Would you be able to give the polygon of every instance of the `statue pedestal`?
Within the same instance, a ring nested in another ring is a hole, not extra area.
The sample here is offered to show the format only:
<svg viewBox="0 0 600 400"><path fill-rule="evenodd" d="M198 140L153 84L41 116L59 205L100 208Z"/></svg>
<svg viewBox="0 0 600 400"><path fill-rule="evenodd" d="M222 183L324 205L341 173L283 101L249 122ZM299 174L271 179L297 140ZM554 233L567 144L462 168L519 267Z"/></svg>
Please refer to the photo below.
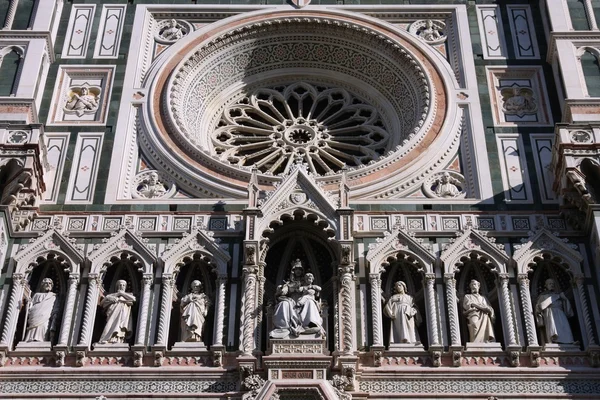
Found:
<svg viewBox="0 0 600 400"><path fill-rule="evenodd" d="M175 355L192 355L196 353L202 352L206 352L207 350L206 346L205 346L204 342L176 342L173 346L169 353Z"/></svg>
<svg viewBox="0 0 600 400"><path fill-rule="evenodd" d="M580 346L577 344L566 344L552 343L548 343L543 346L542 351L547 352L580 352L581 350Z"/></svg>
<svg viewBox="0 0 600 400"><path fill-rule="evenodd" d="M271 350L269 354L263 357L264 366L268 369L268 380L287 379L326 379L326 370L331 367L332 359L326 345L326 338L302 337L310 335L301 335L300 337L292 339L270 339L270 346Z"/></svg>
<svg viewBox="0 0 600 400"><path fill-rule="evenodd" d="M93 352L97 352L105 354L110 353L118 353L122 354L124 353L128 353L130 349L129 343L95 343L93 346Z"/></svg>
<svg viewBox="0 0 600 400"><path fill-rule="evenodd" d="M420 343L393 343L389 345L389 351L392 352L413 352L417 351L420 352L424 352L424 346Z"/></svg>
<svg viewBox="0 0 600 400"><path fill-rule="evenodd" d="M50 341L46 341L44 342L19 342L16 347L14 351L17 352L25 352L34 354L45 353L51 352L52 346Z"/></svg>
<svg viewBox="0 0 600 400"><path fill-rule="evenodd" d="M481 343L467 342L465 351L468 352L486 353L487 352L503 352L502 347L500 343L496 342L485 343Z"/></svg>

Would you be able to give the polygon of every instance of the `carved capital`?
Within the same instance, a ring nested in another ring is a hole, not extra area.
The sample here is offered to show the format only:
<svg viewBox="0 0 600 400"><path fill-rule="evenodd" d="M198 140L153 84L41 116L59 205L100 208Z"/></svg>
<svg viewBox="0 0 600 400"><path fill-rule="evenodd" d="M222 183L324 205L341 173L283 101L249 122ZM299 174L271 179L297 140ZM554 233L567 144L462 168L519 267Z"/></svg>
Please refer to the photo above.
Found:
<svg viewBox="0 0 600 400"><path fill-rule="evenodd" d="M371 284L372 285L376 285L378 288L382 281L381 278L381 273L377 272L379 273L370 273L369 276L369 280Z"/></svg>
<svg viewBox="0 0 600 400"><path fill-rule="evenodd" d="M244 275L247 276L255 275L257 274L259 269L257 265L245 265L242 270L243 270Z"/></svg>
<svg viewBox="0 0 600 400"><path fill-rule="evenodd" d="M519 283L519 284L524 285L528 287L530 282L527 274L519 274L517 278Z"/></svg>
<svg viewBox="0 0 600 400"><path fill-rule="evenodd" d="M338 267L338 275L343 275L348 274L353 275L354 273L354 265L342 265Z"/></svg>
<svg viewBox="0 0 600 400"><path fill-rule="evenodd" d="M174 287L175 281L174 277L172 275L168 274L169 275L163 275L162 278L162 282L163 286L167 287L172 289Z"/></svg>
<svg viewBox="0 0 600 400"><path fill-rule="evenodd" d="M427 284L429 285L433 285L435 282L436 277L435 274L425 274L425 279Z"/></svg>
<svg viewBox="0 0 600 400"><path fill-rule="evenodd" d="M13 283L16 285L25 286L27 283L27 281L24 274L20 273L16 273L12 275Z"/></svg>
<svg viewBox="0 0 600 400"><path fill-rule="evenodd" d="M448 274L444 274L444 280L447 285L455 286L456 284L456 280L453 273L446 273Z"/></svg>
<svg viewBox="0 0 600 400"><path fill-rule="evenodd" d="M501 273L497 275L503 285L508 283L509 278L509 274L507 273Z"/></svg>
<svg viewBox="0 0 600 400"><path fill-rule="evenodd" d="M97 287L101 285L101 280L99 274L94 273L88 275L88 284L92 287Z"/></svg>
<svg viewBox="0 0 600 400"><path fill-rule="evenodd" d="M245 247L245 255L244 260L245 258L245 264L253 265L257 263L256 256L256 247L255 245L247 244Z"/></svg>
<svg viewBox="0 0 600 400"><path fill-rule="evenodd" d="M151 274L144 274L143 277L143 282L144 286L150 286L153 282L153 275Z"/></svg>
<svg viewBox="0 0 600 400"><path fill-rule="evenodd" d="M70 274L69 277L69 286L71 287L75 287L78 285L80 280L80 276L77 274Z"/></svg>

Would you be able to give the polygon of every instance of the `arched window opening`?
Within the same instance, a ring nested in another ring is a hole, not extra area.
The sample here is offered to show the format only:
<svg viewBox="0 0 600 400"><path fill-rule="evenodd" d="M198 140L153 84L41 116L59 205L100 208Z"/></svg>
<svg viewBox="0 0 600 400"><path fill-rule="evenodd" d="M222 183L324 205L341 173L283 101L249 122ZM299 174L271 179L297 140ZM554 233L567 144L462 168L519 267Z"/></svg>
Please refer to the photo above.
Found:
<svg viewBox="0 0 600 400"><path fill-rule="evenodd" d="M591 97L600 97L600 61L597 55L587 51L581 56L581 64L586 84L588 95Z"/></svg>
<svg viewBox="0 0 600 400"><path fill-rule="evenodd" d="M2 78L0 81L0 96L8 96L16 94L18 73L20 64L22 57L15 49L0 57L0 75Z"/></svg>
<svg viewBox="0 0 600 400"><path fill-rule="evenodd" d="M574 30L589 30L590 28L585 7L585 0L567 0L567 4L571 21Z"/></svg>

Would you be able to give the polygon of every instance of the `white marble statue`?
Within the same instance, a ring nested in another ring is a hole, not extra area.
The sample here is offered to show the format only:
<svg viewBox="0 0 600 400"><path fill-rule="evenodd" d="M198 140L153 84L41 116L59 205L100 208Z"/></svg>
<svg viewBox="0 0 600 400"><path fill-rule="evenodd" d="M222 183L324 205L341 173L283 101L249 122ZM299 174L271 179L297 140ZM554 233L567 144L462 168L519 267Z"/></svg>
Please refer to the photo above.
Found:
<svg viewBox="0 0 600 400"><path fill-rule="evenodd" d="M125 343L125 340L131 336L132 332L132 321L131 308L136 300L132 293L125 292L127 285L126 280L118 280L116 284L117 288L117 292L106 296L100 304L103 308L106 314L106 325L100 337L99 343L103 344L108 343Z"/></svg>
<svg viewBox="0 0 600 400"><path fill-rule="evenodd" d="M311 273L306 273L304 277L304 284L297 289L301 296L297 301L297 305L300 310L299 313L301 325L305 333L317 333L324 334L322 318L320 314L320 304L318 300L321 290L320 286L313 284L314 280L314 275Z"/></svg>
<svg viewBox="0 0 600 400"><path fill-rule="evenodd" d="M181 299L181 340L188 342L202 342L203 329L210 304L207 294L201 292L202 284L198 279L191 282L190 289L192 291Z"/></svg>
<svg viewBox="0 0 600 400"><path fill-rule="evenodd" d="M441 177L437 181L437 185L434 192L438 197L446 198L450 198L458 196L461 192L455 183L456 183L456 179L452 178L448 172L444 172Z"/></svg>
<svg viewBox="0 0 600 400"><path fill-rule="evenodd" d="M396 343L419 344L420 340L416 328L421 322L420 314L414 304L413 297L407 294L407 287L404 282L399 281L395 283L395 294L391 296L384 308L384 313L392 319L390 340L390 344Z"/></svg>
<svg viewBox="0 0 600 400"><path fill-rule="evenodd" d="M299 289L304 274L304 270L299 259L292 263L292 268L289 281L284 281L284 284L278 286L276 292L277 304L274 309L273 322L275 330L271 332L271 337L283 337L288 335L297 336L302 332L302 325L296 302L299 296Z"/></svg>
<svg viewBox="0 0 600 400"><path fill-rule="evenodd" d="M168 192L164 185L161 181L157 172L151 172L146 179L143 180L137 189L139 196L145 198L156 198L164 196Z"/></svg>
<svg viewBox="0 0 600 400"><path fill-rule="evenodd" d="M479 294L480 284L477 280L471 280L469 287L472 293L464 295L463 304L463 313L467 319L470 342L475 343L486 343L495 342L495 337L493 324L495 319L495 313L490 303L483 295Z"/></svg>
<svg viewBox="0 0 600 400"><path fill-rule="evenodd" d="M547 342L565 344L570 344L575 343L568 319L574 315L571 305L564 293L555 291L555 283L553 279L546 279L545 284L546 290L540 294L536 302L536 321L538 326L543 327Z"/></svg>
<svg viewBox="0 0 600 400"><path fill-rule="evenodd" d="M175 19L170 19L167 23L165 27L159 32L159 35L162 39L170 41L175 41L180 39L184 36L184 32Z"/></svg>
<svg viewBox="0 0 600 400"><path fill-rule="evenodd" d="M49 277L42 280L40 292L34 294L28 304L28 309L26 331L24 340L27 342L40 342L51 341L56 328L57 310L57 302L56 294L52 292L53 282Z"/></svg>

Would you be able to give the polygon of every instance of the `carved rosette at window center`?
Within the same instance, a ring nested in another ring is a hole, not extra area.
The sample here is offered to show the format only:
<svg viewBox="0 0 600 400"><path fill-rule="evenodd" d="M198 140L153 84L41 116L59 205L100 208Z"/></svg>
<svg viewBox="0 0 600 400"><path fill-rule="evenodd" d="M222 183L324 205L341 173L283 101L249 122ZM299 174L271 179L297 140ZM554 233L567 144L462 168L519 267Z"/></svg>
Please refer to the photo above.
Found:
<svg viewBox="0 0 600 400"><path fill-rule="evenodd" d="M316 174L329 174L337 172L346 166L355 167L367 164L378 159L387 151L389 135L377 109L358 97L341 88L332 88L302 82L289 85L257 89L226 107L217 126L212 134L213 150L221 160L239 167L255 166L263 173L273 175L285 173L296 160L307 163L310 171Z"/></svg>

